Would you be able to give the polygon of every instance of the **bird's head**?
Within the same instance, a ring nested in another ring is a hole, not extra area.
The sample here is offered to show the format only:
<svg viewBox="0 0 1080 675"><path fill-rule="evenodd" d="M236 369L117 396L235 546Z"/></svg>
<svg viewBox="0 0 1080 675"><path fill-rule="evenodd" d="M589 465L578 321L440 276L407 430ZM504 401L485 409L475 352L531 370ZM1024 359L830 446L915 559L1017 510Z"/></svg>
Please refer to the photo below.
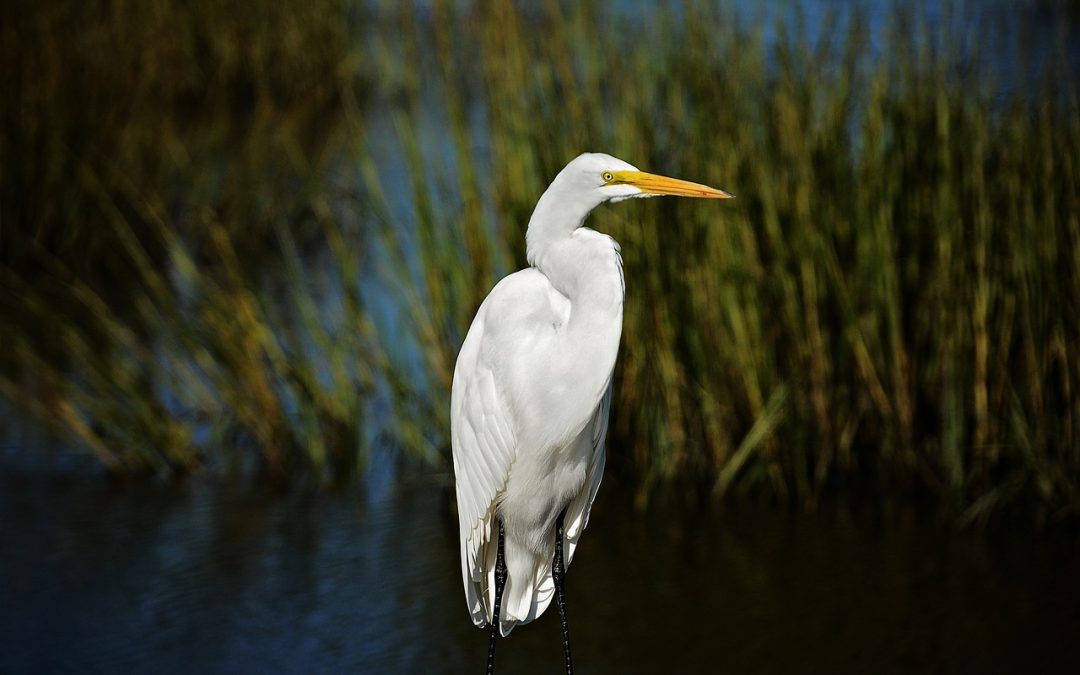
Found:
<svg viewBox="0 0 1080 675"><path fill-rule="evenodd" d="M726 192L704 185L644 172L624 161L603 153L585 153L575 158L559 173L539 200L531 218L526 236L528 261L535 265L542 252L554 242L568 236L581 225L592 210L604 202L667 195L701 198L726 199L733 197Z"/></svg>
<svg viewBox="0 0 1080 675"><path fill-rule="evenodd" d="M572 160L560 173L553 184L579 194L584 201L593 202L593 206L609 201L616 202L632 198L641 198L665 195L700 198L727 199L733 197L728 193L705 185L645 172L622 160L603 153L584 153Z"/></svg>

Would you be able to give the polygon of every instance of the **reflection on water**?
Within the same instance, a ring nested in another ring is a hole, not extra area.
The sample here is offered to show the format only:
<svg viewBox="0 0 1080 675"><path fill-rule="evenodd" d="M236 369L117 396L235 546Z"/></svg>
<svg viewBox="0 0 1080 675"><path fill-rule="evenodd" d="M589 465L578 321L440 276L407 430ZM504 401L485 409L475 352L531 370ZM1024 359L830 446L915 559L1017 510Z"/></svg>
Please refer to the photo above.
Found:
<svg viewBox="0 0 1080 675"><path fill-rule="evenodd" d="M0 672L359 672L450 673L481 670L487 637L469 623L460 586L455 525L446 489L427 479L388 481L349 493L291 497L191 482L187 486L108 485L97 479L7 473L0 487ZM769 508L690 519L633 512L610 489L602 492L588 533L567 578L576 661L584 673L723 672L738 673L1071 672L1080 657L1080 590L1075 543L1046 541L1026 534L1011 537L955 534L925 525L884 525L841 513L795 518ZM499 665L503 673L556 673L562 655L555 612L501 642Z"/></svg>

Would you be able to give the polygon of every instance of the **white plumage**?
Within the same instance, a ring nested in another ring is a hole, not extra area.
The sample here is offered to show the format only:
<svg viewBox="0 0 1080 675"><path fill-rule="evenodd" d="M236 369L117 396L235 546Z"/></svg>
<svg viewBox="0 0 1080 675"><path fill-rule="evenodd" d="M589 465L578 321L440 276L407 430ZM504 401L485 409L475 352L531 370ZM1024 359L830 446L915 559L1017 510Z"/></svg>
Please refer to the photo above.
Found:
<svg viewBox="0 0 1080 675"><path fill-rule="evenodd" d="M621 336L624 284L619 246L612 238L581 226L590 211L603 202L664 194L704 197L729 197L714 188L643 173L627 163L605 154L583 154L567 164L540 198L527 227L527 254L531 267L509 275L497 284L478 310L458 356L454 374L451 405L452 444L460 531L462 574L468 609L478 627L492 622L499 517L504 525L507 578L499 619L500 634L507 635L517 623L529 623L543 613L553 598L552 562L556 519L564 509L564 554L568 565L584 528L602 476L613 370Z"/></svg>

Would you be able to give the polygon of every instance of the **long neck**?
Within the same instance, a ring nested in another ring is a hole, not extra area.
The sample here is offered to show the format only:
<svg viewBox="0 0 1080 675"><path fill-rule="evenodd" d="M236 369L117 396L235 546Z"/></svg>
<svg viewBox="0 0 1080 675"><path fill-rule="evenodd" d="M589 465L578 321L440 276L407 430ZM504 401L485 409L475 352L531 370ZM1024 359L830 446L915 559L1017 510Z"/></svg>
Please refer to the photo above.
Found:
<svg viewBox="0 0 1080 675"><path fill-rule="evenodd" d="M588 215L601 202L598 198L583 194L568 187L557 177L539 199L530 219L526 235L527 257L530 265L539 266L538 262L552 245L569 237L575 230L581 226Z"/></svg>
<svg viewBox="0 0 1080 675"><path fill-rule="evenodd" d="M553 287L571 301L570 327L578 327L596 320L603 322L616 318L620 326L624 294L624 282L621 257L617 243L610 237L583 227L543 249L534 265L547 276Z"/></svg>
<svg viewBox="0 0 1080 675"><path fill-rule="evenodd" d="M617 317L620 328L624 288L621 259L618 246L613 239L582 226L586 216L604 200L596 191L582 191L560 174L540 198L530 220L526 236L528 262L547 276L553 287L570 300L572 305L570 324L577 326L594 318L602 320Z"/></svg>

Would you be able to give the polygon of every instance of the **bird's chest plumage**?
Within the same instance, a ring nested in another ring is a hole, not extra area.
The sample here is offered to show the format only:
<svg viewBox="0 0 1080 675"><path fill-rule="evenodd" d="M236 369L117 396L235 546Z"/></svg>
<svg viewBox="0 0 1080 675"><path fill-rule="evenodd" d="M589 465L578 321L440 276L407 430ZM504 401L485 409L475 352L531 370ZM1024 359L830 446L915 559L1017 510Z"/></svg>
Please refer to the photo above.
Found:
<svg viewBox="0 0 1080 675"><path fill-rule="evenodd" d="M529 431L528 437L537 439L538 450L565 451L593 416L611 379L621 339L624 287L621 260L616 244L608 236L592 233L593 237L579 260L564 261L573 269L557 269L563 274L561 288L553 284L549 293L551 325L534 342L523 357L529 364L522 372L525 378L512 389L524 393L517 408L520 425Z"/></svg>

